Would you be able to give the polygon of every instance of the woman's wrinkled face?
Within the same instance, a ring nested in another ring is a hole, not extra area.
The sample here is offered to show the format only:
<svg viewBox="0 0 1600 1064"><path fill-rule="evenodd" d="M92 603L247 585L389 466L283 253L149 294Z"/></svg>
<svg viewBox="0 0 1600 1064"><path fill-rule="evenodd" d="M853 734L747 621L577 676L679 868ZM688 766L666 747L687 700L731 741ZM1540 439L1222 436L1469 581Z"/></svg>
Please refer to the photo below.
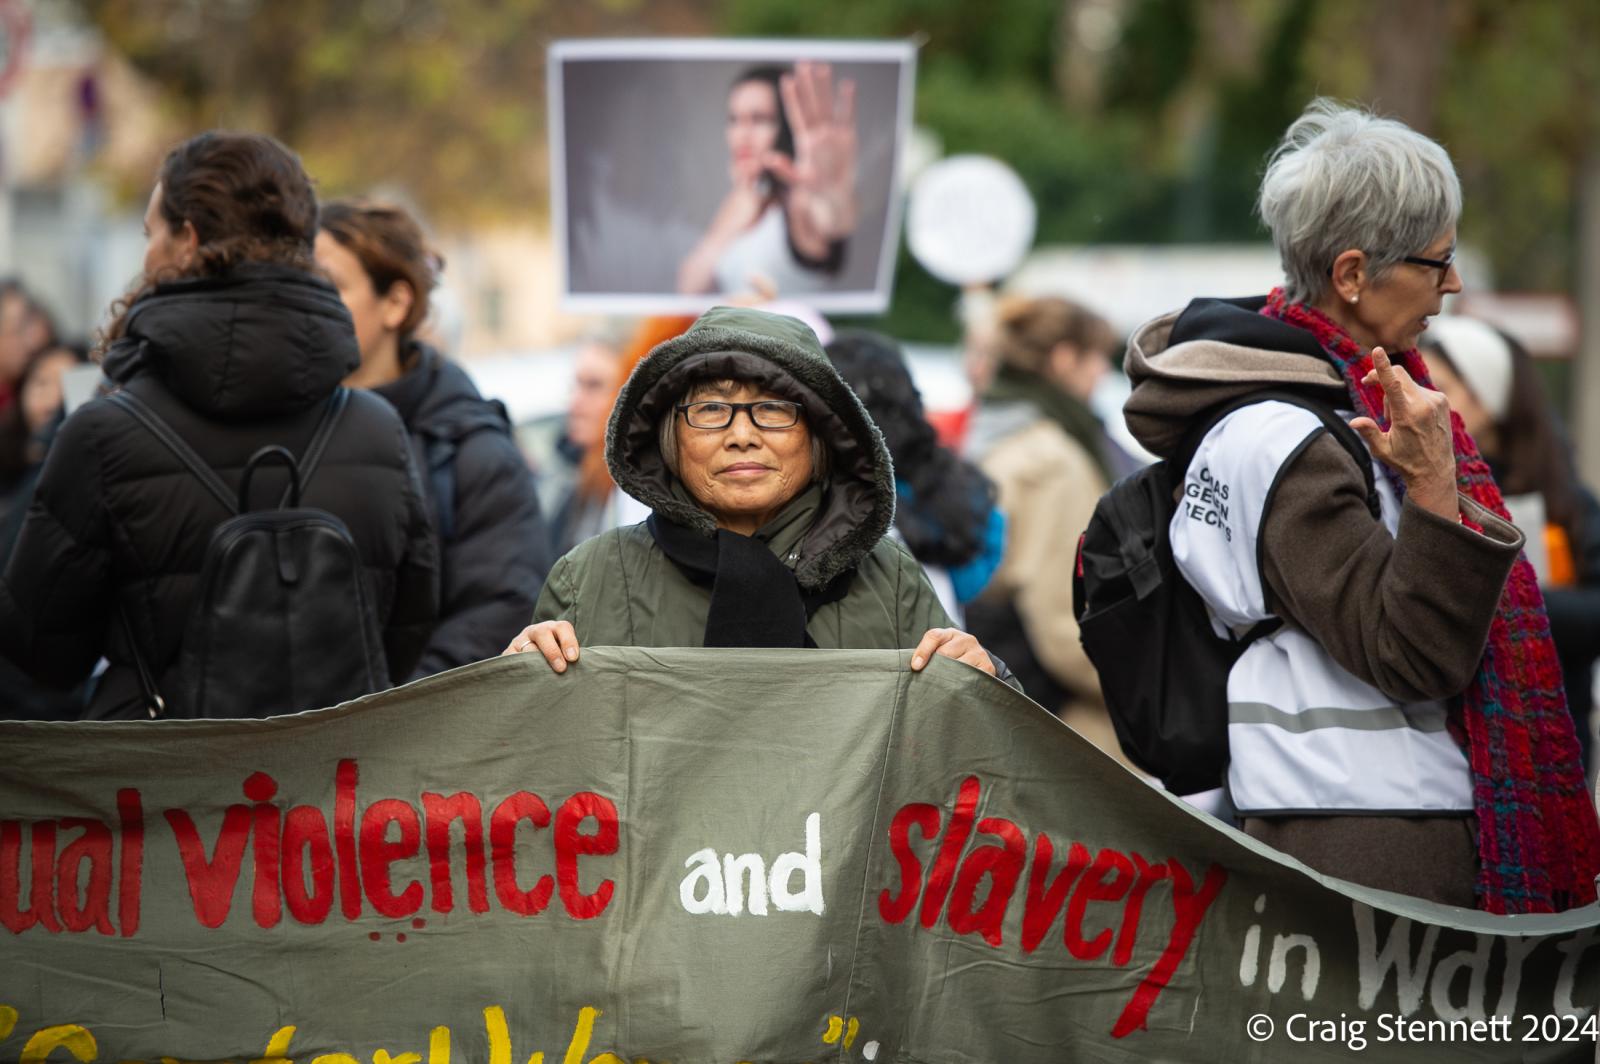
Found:
<svg viewBox="0 0 1600 1064"><path fill-rule="evenodd" d="M718 526L749 535L772 518L811 482L813 471L811 434L803 416L791 427L783 429L758 429L747 410L739 410L725 429L699 429L689 426L680 412L670 412L676 419L678 475L695 499L717 520ZM692 390L685 403L711 401L742 403L786 399L748 382L711 384Z"/></svg>
<svg viewBox="0 0 1600 1064"><path fill-rule="evenodd" d="M1461 291L1461 278L1453 265L1442 276L1438 268L1403 261L1393 266L1382 278L1363 286L1358 301L1349 308L1364 335L1355 338L1369 346L1383 346L1387 352L1397 353L1415 348L1427 325L1427 319L1441 313L1443 296ZM1452 228L1425 248L1410 252L1413 256L1439 260L1450 258L1454 252L1456 235Z"/></svg>
<svg viewBox="0 0 1600 1064"><path fill-rule="evenodd" d="M763 81L751 80L735 85L729 96L726 135L730 156L735 169L757 169L764 155L775 147L779 133L779 104L774 87Z"/></svg>
<svg viewBox="0 0 1600 1064"><path fill-rule="evenodd" d="M144 261L144 276L150 278L161 272L182 272L190 265L199 242L192 224L186 221L176 231L162 213L162 185L158 182L152 191L143 220L146 247Z"/></svg>

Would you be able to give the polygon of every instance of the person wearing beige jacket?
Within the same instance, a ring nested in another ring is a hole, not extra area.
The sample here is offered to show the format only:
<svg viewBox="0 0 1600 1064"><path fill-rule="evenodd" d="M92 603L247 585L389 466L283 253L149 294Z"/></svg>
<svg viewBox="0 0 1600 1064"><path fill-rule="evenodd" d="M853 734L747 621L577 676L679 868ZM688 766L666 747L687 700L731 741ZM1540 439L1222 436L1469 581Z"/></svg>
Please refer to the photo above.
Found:
<svg viewBox="0 0 1600 1064"><path fill-rule="evenodd" d="M1073 608L1070 570L1078 539L1112 478L1103 427L1086 402L1108 367L1116 336L1104 319L1064 299L1011 297L998 303L990 339L997 368L972 424L965 449L997 486L998 503L1008 520L1008 543L1000 566L985 593L968 607L967 626L1007 661L1030 696L1108 753L1126 764L1100 695L1098 676L1083 649Z"/></svg>

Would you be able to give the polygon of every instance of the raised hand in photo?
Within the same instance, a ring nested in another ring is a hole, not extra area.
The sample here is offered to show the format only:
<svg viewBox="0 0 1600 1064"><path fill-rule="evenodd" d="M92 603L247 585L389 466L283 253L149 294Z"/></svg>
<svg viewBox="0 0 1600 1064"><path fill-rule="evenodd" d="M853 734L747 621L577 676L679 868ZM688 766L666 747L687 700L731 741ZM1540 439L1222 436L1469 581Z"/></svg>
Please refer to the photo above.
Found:
<svg viewBox="0 0 1600 1064"><path fill-rule="evenodd" d="M793 160L778 151L767 152L763 165L788 187L787 206L791 235L800 251L819 258L826 256L829 245L850 236L857 223L857 137L855 125L855 82L841 78L836 89L829 64L801 62L781 82L781 90L796 149Z"/></svg>

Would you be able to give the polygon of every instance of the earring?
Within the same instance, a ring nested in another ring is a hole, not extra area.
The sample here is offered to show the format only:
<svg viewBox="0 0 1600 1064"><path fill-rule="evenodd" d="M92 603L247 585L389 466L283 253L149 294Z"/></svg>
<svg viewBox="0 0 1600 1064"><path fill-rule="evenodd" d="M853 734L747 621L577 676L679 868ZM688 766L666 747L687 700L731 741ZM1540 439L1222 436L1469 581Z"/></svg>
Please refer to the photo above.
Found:
<svg viewBox="0 0 1600 1064"><path fill-rule="evenodd" d="M1349 297L1349 301L1353 304L1357 303L1359 300L1359 295L1357 294Z"/></svg>

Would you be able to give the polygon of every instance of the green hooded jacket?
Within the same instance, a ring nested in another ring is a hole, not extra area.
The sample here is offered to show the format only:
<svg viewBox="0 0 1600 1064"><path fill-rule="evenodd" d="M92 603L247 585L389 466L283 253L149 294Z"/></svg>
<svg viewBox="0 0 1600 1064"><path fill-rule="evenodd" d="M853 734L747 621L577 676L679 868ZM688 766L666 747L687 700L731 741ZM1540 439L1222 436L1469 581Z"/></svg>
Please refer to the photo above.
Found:
<svg viewBox="0 0 1600 1064"><path fill-rule="evenodd" d="M914 647L928 629L952 625L918 564L905 548L885 535L892 522L894 502L893 467L881 434L827 358L814 333L798 320L754 310L719 307L704 314L685 334L656 348L638 367L621 392L607 430L607 461L616 484L662 516L710 537L717 531L712 515L696 504L662 459L658 441L659 421L694 382L710 379L754 380L802 403L811 432L830 449L825 480L799 496L757 534L792 569L803 589L818 590L849 569L855 573L843 598L819 607L806 630L820 649L900 649ZM579 545L555 563L536 608L533 622L563 619L573 624L580 645L702 646L712 590L693 583L663 554L645 523L610 530Z"/></svg>

